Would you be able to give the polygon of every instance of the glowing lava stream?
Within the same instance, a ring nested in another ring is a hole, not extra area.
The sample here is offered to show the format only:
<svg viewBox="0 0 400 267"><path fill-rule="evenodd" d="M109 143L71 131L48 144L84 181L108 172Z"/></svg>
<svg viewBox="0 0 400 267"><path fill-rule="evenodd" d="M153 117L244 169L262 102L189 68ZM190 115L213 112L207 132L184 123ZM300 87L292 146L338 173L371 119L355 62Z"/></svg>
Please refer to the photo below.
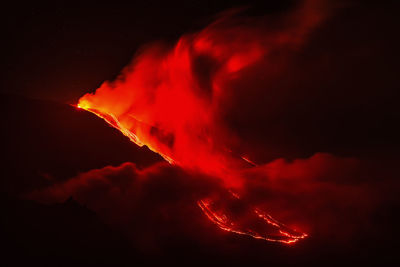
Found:
<svg viewBox="0 0 400 267"><path fill-rule="evenodd" d="M145 144L139 140L139 138L133 133L124 127L123 126L113 114L106 114L99 111L95 109L89 108L79 104L75 106L77 107L77 108L86 110L92 113L105 120L108 124L117 129L126 136L133 142L137 145L141 147L145 145L152 151L162 156L165 160L171 164L177 163L173 160L173 159L162 153L153 148L150 144Z"/></svg>
<svg viewBox="0 0 400 267"><path fill-rule="evenodd" d="M295 243L295 242L308 236L307 234L293 230L272 218L270 215L257 208L250 207L247 211L254 220L264 221L264 225L268 228L268 232L272 232L276 234L263 234L259 231L255 231L245 227L241 227L232 221L234 220L228 216L229 210L223 211L219 211L218 208L214 207L214 201L210 199L204 199L197 201L197 204L208 218L221 229L230 232L242 235L246 235L256 239L260 239L272 242L277 242L287 244ZM153 148L150 144L146 144L139 139L136 134L133 133L122 125L113 114L103 113L98 110L79 104L76 107L90 112L105 120L108 124L117 129L126 136L134 143L141 147L145 145L154 152L162 156L165 160L171 164L178 165L180 164L170 157ZM231 190L228 189L230 200L222 198L216 201L232 202L233 201L240 201L240 196ZM253 166L258 166L246 157L241 156L242 160Z"/></svg>
<svg viewBox="0 0 400 267"><path fill-rule="evenodd" d="M229 219L225 214L214 211L212 207L213 204L210 200L205 199L197 201L198 205L209 219L219 227L223 230L231 232L242 235L246 235L252 237L256 239L260 239L273 242L278 242L288 244L294 243L300 239L307 237L307 234L303 233L299 233L293 230L291 230L283 224L278 222L269 215L256 208L253 211L259 218L263 220L272 228L277 229L281 236L276 236L270 237L249 229L242 230Z"/></svg>

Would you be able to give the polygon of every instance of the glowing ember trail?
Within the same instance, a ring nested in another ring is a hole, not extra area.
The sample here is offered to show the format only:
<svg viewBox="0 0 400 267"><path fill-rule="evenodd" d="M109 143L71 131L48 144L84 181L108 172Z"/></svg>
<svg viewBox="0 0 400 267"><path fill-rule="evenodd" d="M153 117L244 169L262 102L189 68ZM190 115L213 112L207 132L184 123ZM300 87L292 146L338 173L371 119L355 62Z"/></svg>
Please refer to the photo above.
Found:
<svg viewBox="0 0 400 267"><path fill-rule="evenodd" d="M236 83L243 84L250 69L265 69L272 55L283 47L285 51L298 48L304 41L309 33L323 18L319 1L305 1L302 6L291 14L280 31L266 31L265 20L245 20L236 21L229 18L222 18L200 32L184 36L172 47L165 45L157 45L149 46L141 52L114 82L105 82L92 94L86 94L79 101L77 106L95 114L120 131L139 147L145 145L150 149L159 154L167 161L188 170L199 172L222 180L227 190L241 188L243 184L242 170L257 166L248 157L235 155L231 150L234 143L238 141L236 135L230 130L225 121L225 108L230 102L230 93ZM246 222L238 223L236 216L228 216L229 208L217 208L215 200L205 199L197 201L200 207L210 220L224 230L251 236L255 238L285 243L292 243L307 236L283 225L261 210L254 208L246 208ZM258 226L261 220L265 229L257 230L251 225L256 221ZM217 200L222 203L229 202L225 197ZM240 201L239 195L235 194L235 200Z"/></svg>
<svg viewBox="0 0 400 267"><path fill-rule="evenodd" d="M232 197L225 199L220 198L216 200L208 199L203 199L198 201L198 205L210 220L223 230L238 234L245 235L258 239L262 239L267 241L285 243L287 244L294 243L300 239L307 237L307 234L298 232L289 228L283 224L275 220L271 216L257 208L254 208L246 206L239 212L237 210L233 212L229 206L237 206L235 202L240 202L240 197L237 195L230 192Z"/></svg>

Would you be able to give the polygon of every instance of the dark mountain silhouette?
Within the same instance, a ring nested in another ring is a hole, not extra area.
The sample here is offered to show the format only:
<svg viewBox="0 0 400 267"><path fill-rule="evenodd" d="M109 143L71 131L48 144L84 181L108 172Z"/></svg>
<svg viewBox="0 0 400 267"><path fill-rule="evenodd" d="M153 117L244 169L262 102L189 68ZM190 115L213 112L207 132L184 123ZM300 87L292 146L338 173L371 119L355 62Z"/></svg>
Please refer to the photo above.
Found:
<svg viewBox="0 0 400 267"><path fill-rule="evenodd" d="M0 111L4 119L1 134L1 143L3 158L3 173L0 187L3 192L12 195L23 193L75 176L81 172L110 165L115 166L127 161L136 163L138 167L144 167L163 159L145 147L139 147L130 142L128 138L123 138L118 131L108 126L100 119L94 115L69 105L48 101L31 99L9 95L1 95L0 104Z"/></svg>
<svg viewBox="0 0 400 267"><path fill-rule="evenodd" d="M133 256L134 252L130 249L128 241L120 234L103 223L94 213L70 199L64 203L53 205L43 205L32 201L22 200L6 197L1 197L2 218L1 223L1 242L5 252L2 258L3 266L22 266L30 262L39 263L43 266L52 266L56 260L58 266L70 266L78 264L110 265L120 263L129 254Z"/></svg>

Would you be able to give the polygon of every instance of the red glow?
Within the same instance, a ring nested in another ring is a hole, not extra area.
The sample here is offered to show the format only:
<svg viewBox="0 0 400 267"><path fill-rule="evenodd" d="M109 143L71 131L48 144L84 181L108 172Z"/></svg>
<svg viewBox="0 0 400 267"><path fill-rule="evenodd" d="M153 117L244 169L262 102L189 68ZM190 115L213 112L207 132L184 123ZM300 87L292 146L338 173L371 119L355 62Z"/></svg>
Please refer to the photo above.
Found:
<svg viewBox="0 0 400 267"><path fill-rule="evenodd" d="M304 7L292 14L294 23L280 32L267 33L263 23L244 23L239 26L232 26L227 19L222 19L199 32L181 37L172 49L161 45L154 45L145 49L121 75L116 81L103 83L94 94L86 94L79 101L78 107L94 113L119 130L133 142L140 146L145 145L169 162L190 170L194 170L223 180L226 188L240 188L243 181L242 170L257 165L246 156L235 156L230 152L230 147L236 137L226 126L223 120L223 107L229 103L230 84L241 79L246 70L268 60L269 54L282 47L296 47L301 44L306 35L321 19L321 15L315 12L315 1L306 1ZM286 243L291 243L307 236L289 229L261 210L255 208L251 213L261 219L270 227L275 228L271 236L250 230L243 230L227 217L214 210L212 202L204 199L197 203L207 216L222 229L256 238Z"/></svg>
<svg viewBox="0 0 400 267"><path fill-rule="evenodd" d="M247 206L247 208L238 215L236 211L232 213L226 203L233 204L231 203L240 202L240 198L235 194L231 192L231 198L225 199L220 198L215 201L211 199L203 199L198 201L198 205L210 220L220 228L226 231L242 235L246 235L254 238L274 242L284 243L287 244L294 243L300 239L307 237L307 234L298 232L289 228L283 224L275 220L268 214L257 208Z"/></svg>

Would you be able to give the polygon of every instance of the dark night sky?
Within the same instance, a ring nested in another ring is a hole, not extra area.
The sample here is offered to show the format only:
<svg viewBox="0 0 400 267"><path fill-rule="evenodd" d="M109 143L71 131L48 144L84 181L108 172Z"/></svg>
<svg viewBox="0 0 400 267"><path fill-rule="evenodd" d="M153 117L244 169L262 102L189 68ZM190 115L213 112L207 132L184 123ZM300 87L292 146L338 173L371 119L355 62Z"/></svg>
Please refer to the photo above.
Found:
<svg viewBox="0 0 400 267"><path fill-rule="evenodd" d="M297 4L295 0L275 1L151 1L126 1L127 3L115 1L106 4L89 1L79 2L69 1L20 3L15 2L5 6L1 16L3 31L3 67L1 83L1 91L64 102L74 102L84 93L95 89L105 80L114 79L124 65L129 63L138 48L147 43L161 40L174 41L183 34L201 29L213 20L218 13L231 8L246 6L250 7L247 13L262 15L275 15L289 10ZM383 3L368 1L337 1L344 7L339 7L333 24L344 32L342 37L334 29L329 37L329 24L325 32L328 36L323 37L334 43L345 38L356 39L355 34L366 43L390 51L391 55L396 52L395 33L398 26L395 1L387 1ZM332 46L324 44L327 51L332 50ZM379 72L378 66L372 66Z"/></svg>
<svg viewBox="0 0 400 267"><path fill-rule="evenodd" d="M95 89L105 80L113 79L125 65L129 63L137 49L147 43L162 40L173 41L183 34L200 29L212 21L218 13L227 9L247 5L255 7L251 12L263 14L281 12L292 6L294 1L255 1L234 1L228 3L224 1L152 1L133 1L105 3L98 3L94 1L60 1L44 3L34 2L20 4L16 2L3 8L1 25L6 27L3 36L3 54L2 91L65 102L75 101L84 93Z"/></svg>

